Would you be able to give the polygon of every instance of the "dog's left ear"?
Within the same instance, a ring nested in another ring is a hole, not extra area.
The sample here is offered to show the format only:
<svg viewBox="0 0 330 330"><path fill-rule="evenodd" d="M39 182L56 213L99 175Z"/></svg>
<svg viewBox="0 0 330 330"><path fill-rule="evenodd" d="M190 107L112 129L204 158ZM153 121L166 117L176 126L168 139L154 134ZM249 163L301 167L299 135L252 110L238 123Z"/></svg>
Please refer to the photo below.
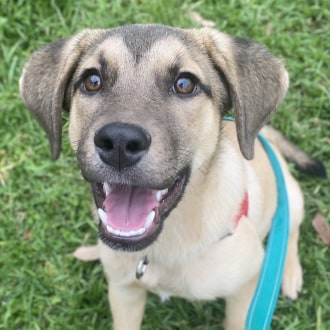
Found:
<svg viewBox="0 0 330 330"><path fill-rule="evenodd" d="M235 113L237 132L241 151L246 159L252 159L254 154L254 141L259 131L268 120L273 112L275 112L285 95L288 87L289 81L288 75L282 62L274 56L264 47L253 41L227 35L212 29L204 28L193 32L202 43L216 68L221 72L228 84L230 101Z"/></svg>

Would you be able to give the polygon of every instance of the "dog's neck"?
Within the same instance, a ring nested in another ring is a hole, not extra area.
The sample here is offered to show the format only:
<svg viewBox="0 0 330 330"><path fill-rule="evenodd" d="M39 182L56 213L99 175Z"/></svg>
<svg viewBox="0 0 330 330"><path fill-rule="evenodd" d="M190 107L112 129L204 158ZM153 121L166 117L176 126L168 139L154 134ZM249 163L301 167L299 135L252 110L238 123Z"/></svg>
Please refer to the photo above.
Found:
<svg viewBox="0 0 330 330"><path fill-rule="evenodd" d="M240 206L240 207L239 211L234 219L233 226L234 230L236 229L239 223L243 217L248 217L249 203L248 193L246 191L244 197L244 198ZM136 269L136 279L141 279L145 272L149 263L149 260L146 254L139 262ZM229 235L225 235L223 238L227 237ZM228 234L232 236L233 233Z"/></svg>

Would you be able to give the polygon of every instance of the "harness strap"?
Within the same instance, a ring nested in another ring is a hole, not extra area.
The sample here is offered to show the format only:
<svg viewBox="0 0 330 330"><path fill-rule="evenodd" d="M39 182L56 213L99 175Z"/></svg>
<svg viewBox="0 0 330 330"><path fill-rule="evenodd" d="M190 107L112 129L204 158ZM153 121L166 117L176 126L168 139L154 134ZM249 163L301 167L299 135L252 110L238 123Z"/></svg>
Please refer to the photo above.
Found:
<svg viewBox="0 0 330 330"><path fill-rule="evenodd" d="M245 326L245 330L265 330L269 328L276 305L282 280L288 242L289 230L289 205L287 192L284 178L278 158L267 140L260 134L258 136L268 156L274 172L277 184L277 208L272 223L268 238L265 255L261 271L255 292L247 316Z"/></svg>
<svg viewBox="0 0 330 330"><path fill-rule="evenodd" d="M248 216L249 205L249 201L248 194L249 193L245 192L244 199L241 204L239 212L236 216L234 220L234 227L235 229L238 225L238 224L243 216Z"/></svg>

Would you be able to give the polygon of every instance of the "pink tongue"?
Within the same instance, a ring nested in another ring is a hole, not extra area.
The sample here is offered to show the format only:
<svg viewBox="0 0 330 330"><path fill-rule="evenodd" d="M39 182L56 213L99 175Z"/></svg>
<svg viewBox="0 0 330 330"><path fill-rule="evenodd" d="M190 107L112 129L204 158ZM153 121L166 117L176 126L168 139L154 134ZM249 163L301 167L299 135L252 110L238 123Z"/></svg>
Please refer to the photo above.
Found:
<svg viewBox="0 0 330 330"><path fill-rule="evenodd" d="M106 198L103 204L103 207L107 215L108 224L114 229L127 231L136 230L144 226L147 217L154 208L159 206L159 203L156 198L156 192L158 191L144 188L115 185L111 187L111 193Z"/></svg>

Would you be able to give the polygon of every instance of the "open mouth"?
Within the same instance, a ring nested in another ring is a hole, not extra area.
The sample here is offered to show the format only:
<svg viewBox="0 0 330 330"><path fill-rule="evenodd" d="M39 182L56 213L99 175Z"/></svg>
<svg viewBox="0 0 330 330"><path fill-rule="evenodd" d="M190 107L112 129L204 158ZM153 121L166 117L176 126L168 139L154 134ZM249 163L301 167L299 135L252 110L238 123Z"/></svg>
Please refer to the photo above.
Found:
<svg viewBox="0 0 330 330"><path fill-rule="evenodd" d="M129 251L137 251L145 248L155 241L162 229L163 222L168 215L181 199L189 176L187 170L178 175L171 185L166 188L159 190L136 186L113 184L106 182L93 184L93 190L100 220L99 225L99 236L102 241L111 248Z"/></svg>

